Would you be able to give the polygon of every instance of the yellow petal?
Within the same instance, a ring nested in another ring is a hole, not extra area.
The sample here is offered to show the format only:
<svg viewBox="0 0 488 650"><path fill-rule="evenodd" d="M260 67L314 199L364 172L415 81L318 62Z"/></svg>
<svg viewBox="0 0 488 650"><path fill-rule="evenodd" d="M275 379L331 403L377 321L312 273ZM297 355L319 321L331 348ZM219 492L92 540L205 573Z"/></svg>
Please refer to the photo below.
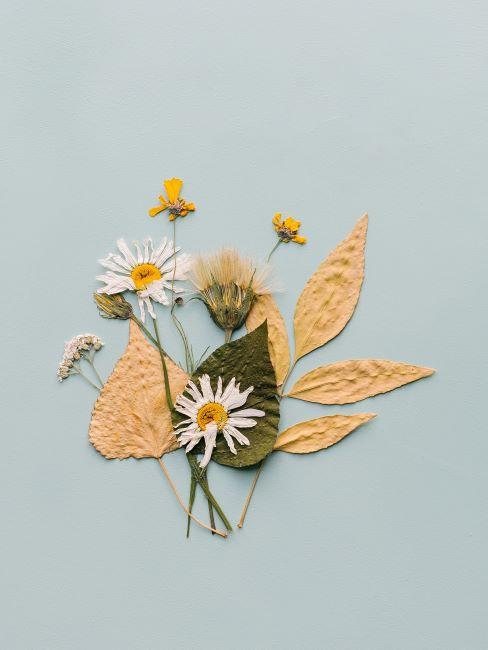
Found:
<svg viewBox="0 0 488 650"><path fill-rule="evenodd" d="M297 235L291 240L299 244L304 244L307 242L307 238L305 237L299 236Z"/></svg>
<svg viewBox="0 0 488 650"><path fill-rule="evenodd" d="M186 210L189 211L195 211L196 208L194 203L185 203Z"/></svg>
<svg viewBox="0 0 488 650"><path fill-rule="evenodd" d="M149 211L149 215L152 217L156 216L158 214L164 210L166 209L166 207L161 205L150 209Z"/></svg>
<svg viewBox="0 0 488 650"><path fill-rule="evenodd" d="M178 199L183 183L182 179L172 178L174 179L164 180L164 186L166 190L167 196L169 203L174 203Z"/></svg>
<svg viewBox="0 0 488 650"><path fill-rule="evenodd" d="M281 218L282 214L280 213L276 213L273 218L272 223L276 226L282 225L281 224Z"/></svg>
<svg viewBox="0 0 488 650"><path fill-rule="evenodd" d="M292 218L293 217L289 217L287 218L286 218L283 224L283 225L291 231L298 231L299 228L301 224L301 222Z"/></svg>

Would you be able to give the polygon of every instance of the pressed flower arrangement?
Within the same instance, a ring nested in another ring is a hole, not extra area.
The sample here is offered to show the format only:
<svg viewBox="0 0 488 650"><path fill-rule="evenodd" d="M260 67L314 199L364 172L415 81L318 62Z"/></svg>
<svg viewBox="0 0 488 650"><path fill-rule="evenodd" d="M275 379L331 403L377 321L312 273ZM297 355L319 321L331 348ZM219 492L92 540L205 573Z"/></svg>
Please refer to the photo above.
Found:
<svg viewBox="0 0 488 650"><path fill-rule="evenodd" d="M329 405L351 404L431 375L434 370L401 362L376 359L354 359L321 366L303 375L288 389L290 377L300 359L326 344L343 330L355 310L364 276L364 256L368 218L365 214L341 244L323 261L306 284L297 301L294 316L294 351L291 355L286 325L272 294L269 280L272 255L282 243L306 244L306 238L299 234L301 222L277 212L272 220L277 239L264 264L244 256L232 248L196 256L181 252L175 243L177 220L196 210L195 205L180 196L183 182L175 178L163 182L166 194L159 197L160 205L148 211L152 217L166 211L173 226L172 240L165 236L156 246L149 237L130 248L122 238L117 241L117 251L100 260L106 272L96 278L103 283L94 296L101 317L130 321L128 346L105 384L94 367L94 356L104 343L94 334L80 335L68 342L57 374L60 382L77 373L100 392L94 406L88 436L95 449L108 459L156 458L187 517L187 537L192 521L225 538L233 527L209 486L208 471L211 461L236 469L255 466L255 473L237 527L242 527L266 457L277 451L302 454L324 450L376 416L372 413L326 415L296 424L283 431L279 429L280 410L289 398ZM196 361L182 322L176 317L175 306L193 298L200 299L212 321L223 331L224 343L204 359ZM157 320L158 305L169 308L185 352L185 368L172 360L162 346ZM189 497L185 504L164 462L164 455L183 449L189 464ZM192 513L197 489L202 490L208 502L209 520L207 524ZM135 293L138 302L139 317L124 294ZM82 360L92 367L95 382L82 370ZM245 324L248 333L232 341L234 333Z"/></svg>

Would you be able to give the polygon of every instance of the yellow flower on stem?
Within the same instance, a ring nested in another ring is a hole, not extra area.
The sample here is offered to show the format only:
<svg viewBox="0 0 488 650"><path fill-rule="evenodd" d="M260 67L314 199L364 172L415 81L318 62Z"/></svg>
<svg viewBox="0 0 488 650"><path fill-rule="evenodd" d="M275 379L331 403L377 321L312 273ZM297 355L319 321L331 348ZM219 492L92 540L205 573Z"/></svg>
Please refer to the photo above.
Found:
<svg viewBox="0 0 488 650"><path fill-rule="evenodd" d="M276 213L272 221L272 222L280 240L286 243L292 241L299 244L304 244L307 242L307 238L298 235L298 231L300 227L301 222L290 217L283 219L281 213Z"/></svg>
<svg viewBox="0 0 488 650"><path fill-rule="evenodd" d="M188 212L195 211L195 207L194 203L189 203L184 199L179 197L183 182L181 179L174 178L164 181L164 186L166 191L167 197L159 196L160 205L150 209L148 214L152 217L167 209L169 213L169 220L173 221L178 217L182 217L187 216Z"/></svg>

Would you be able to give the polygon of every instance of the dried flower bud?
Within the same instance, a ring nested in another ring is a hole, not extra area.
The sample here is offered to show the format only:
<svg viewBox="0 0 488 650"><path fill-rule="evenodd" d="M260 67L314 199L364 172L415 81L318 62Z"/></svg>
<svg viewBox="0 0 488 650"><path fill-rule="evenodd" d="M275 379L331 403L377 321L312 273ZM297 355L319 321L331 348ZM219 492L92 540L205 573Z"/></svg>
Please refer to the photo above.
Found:
<svg viewBox="0 0 488 650"><path fill-rule="evenodd" d="M94 293L93 296L98 308L100 315L105 318L126 320L132 317L133 311L131 304L120 294L111 295L102 293Z"/></svg>
<svg viewBox="0 0 488 650"><path fill-rule="evenodd" d="M197 257L193 263L190 279L198 292L198 297L204 302L213 321L221 328L227 331L239 328L245 321L254 301L257 296L270 293L270 287L267 281L269 267L258 266L252 259L241 257L234 249L224 249L215 253Z"/></svg>

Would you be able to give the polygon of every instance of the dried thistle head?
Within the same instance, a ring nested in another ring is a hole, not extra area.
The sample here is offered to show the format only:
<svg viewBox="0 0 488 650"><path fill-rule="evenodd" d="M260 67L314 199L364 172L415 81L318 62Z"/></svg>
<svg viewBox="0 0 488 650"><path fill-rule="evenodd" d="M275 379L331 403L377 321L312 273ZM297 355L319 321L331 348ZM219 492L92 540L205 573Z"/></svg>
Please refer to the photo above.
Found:
<svg viewBox="0 0 488 650"><path fill-rule="evenodd" d="M218 326L227 331L235 330L243 324L251 308L256 296L262 295L272 292L269 283L269 266L258 266L251 258L241 257L235 249L227 248L214 253L198 256L194 259L190 274L190 280L198 291L199 297L206 305L211 317Z"/></svg>
<svg viewBox="0 0 488 650"><path fill-rule="evenodd" d="M100 315L105 318L116 319L130 319L133 315L133 310L131 304L120 294L112 294L114 295L94 293L93 296L95 302L98 308Z"/></svg>

